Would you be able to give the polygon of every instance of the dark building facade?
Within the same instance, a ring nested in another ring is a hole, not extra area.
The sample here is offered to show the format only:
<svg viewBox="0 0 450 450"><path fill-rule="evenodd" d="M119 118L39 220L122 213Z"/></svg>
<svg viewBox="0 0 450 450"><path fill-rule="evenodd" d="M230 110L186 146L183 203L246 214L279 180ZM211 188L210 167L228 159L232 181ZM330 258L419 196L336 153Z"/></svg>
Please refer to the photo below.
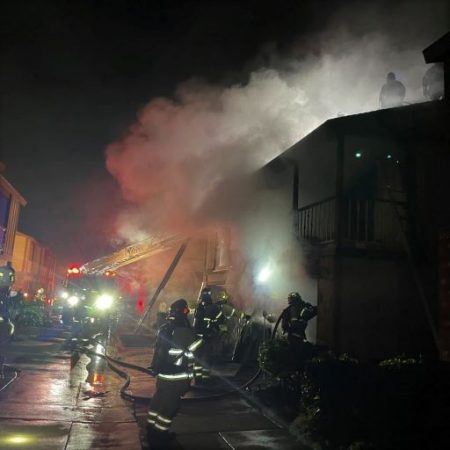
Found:
<svg viewBox="0 0 450 450"><path fill-rule="evenodd" d="M12 259L15 236L17 230L20 212L20 208L26 205L26 201L22 196L8 181L2 174L4 170L4 166L0 161L0 266Z"/></svg>
<svg viewBox="0 0 450 450"><path fill-rule="evenodd" d="M261 173L264 186L291 198L294 230L297 236L304 244L318 281L318 304L317 341L339 352L346 352L364 359L376 359L402 353L440 354L442 358L449 359L450 341L450 160L448 103L444 100L423 103L333 119L326 122L265 167Z"/></svg>
<svg viewBox="0 0 450 450"><path fill-rule="evenodd" d="M20 232L16 232L14 248L12 259L13 265L16 271L16 281L14 286L14 290L23 292L29 300L35 298L37 291L41 290L46 297L50 297L54 296L56 271L56 260L54 255L51 250L45 247L32 237Z"/></svg>

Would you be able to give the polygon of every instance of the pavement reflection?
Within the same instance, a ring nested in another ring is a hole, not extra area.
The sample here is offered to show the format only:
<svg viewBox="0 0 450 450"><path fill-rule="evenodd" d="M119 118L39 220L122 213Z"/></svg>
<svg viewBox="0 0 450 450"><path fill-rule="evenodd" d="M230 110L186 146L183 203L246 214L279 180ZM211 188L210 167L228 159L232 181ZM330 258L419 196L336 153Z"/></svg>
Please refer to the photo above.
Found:
<svg viewBox="0 0 450 450"><path fill-rule="evenodd" d="M4 391L0 393L0 449L59 450L107 449L140 449L139 432L133 416L131 405L120 398L118 390L122 381L109 370L103 358L94 355L88 356L80 351L72 338L83 337L79 329L70 330L62 328L58 330L52 329L47 333L41 330L39 336L28 336L11 343L6 352L7 362L20 368L21 372L19 379L13 383ZM99 343L92 345L91 350L102 355L105 350Z"/></svg>

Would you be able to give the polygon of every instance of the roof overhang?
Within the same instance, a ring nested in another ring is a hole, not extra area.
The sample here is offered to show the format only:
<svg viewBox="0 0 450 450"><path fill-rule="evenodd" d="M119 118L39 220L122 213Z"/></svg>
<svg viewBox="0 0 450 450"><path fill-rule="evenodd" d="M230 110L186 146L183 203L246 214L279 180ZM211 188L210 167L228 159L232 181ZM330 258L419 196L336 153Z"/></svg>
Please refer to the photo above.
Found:
<svg viewBox="0 0 450 450"><path fill-rule="evenodd" d="M10 194L19 202L21 206L26 206L27 202L23 196L13 187L3 175L0 175L0 187L2 188Z"/></svg>
<svg viewBox="0 0 450 450"><path fill-rule="evenodd" d="M335 140L339 136L347 136L411 140L424 138L428 140L440 140L444 138L447 127L445 104L441 101L433 101L385 109L330 119L325 122L292 146L269 162L265 167L269 167L281 159L286 160L295 159L295 155L299 152L307 151L326 141Z"/></svg>
<svg viewBox="0 0 450 450"><path fill-rule="evenodd" d="M442 62L446 60L450 59L450 32L448 32L424 50L423 51L424 58L426 63L433 63Z"/></svg>

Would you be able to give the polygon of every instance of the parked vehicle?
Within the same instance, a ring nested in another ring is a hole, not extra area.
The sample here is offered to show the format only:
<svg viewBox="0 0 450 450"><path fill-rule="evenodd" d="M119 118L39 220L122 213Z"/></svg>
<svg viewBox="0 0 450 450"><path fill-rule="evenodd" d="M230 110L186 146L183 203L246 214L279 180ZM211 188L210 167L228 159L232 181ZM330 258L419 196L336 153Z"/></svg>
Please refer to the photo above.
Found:
<svg viewBox="0 0 450 450"><path fill-rule="evenodd" d="M117 322L118 313L121 296L115 280L115 275L110 272L99 275L90 275L84 274L76 267L70 267L68 273L64 287L60 293L59 298L59 303L61 310L61 319L64 325L70 325L74 323L78 323L85 327L109 328Z"/></svg>

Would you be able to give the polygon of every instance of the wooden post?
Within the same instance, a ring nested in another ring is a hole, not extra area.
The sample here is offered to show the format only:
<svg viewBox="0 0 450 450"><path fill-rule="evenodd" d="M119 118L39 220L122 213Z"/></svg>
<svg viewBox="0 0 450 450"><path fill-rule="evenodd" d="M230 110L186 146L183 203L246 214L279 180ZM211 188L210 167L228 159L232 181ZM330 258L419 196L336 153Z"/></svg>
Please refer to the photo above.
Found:
<svg viewBox="0 0 450 450"><path fill-rule="evenodd" d="M292 195L292 203L293 225L295 234L298 239L299 237L299 213L298 211L299 205L298 201L299 197L299 174L298 165L295 161L293 168L293 172Z"/></svg>
<svg viewBox="0 0 450 450"><path fill-rule="evenodd" d="M148 305L144 314L137 324L134 334L139 330L150 311L157 299L169 280L172 275L188 244L188 240L186 240L180 247L171 264L165 274L158 287L152 297Z"/></svg>
<svg viewBox="0 0 450 450"><path fill-rule="evenodd" d="M338 131L337 141L336 170L336 193L335 216L335 244L334 267L334 296L333 319L333 347L336 352L340 352L342 340L341 320L342 300L342 278L343 274L342 265L343 228L344 194L344 171L345 149L345 143L344 136Z"/></svg>

